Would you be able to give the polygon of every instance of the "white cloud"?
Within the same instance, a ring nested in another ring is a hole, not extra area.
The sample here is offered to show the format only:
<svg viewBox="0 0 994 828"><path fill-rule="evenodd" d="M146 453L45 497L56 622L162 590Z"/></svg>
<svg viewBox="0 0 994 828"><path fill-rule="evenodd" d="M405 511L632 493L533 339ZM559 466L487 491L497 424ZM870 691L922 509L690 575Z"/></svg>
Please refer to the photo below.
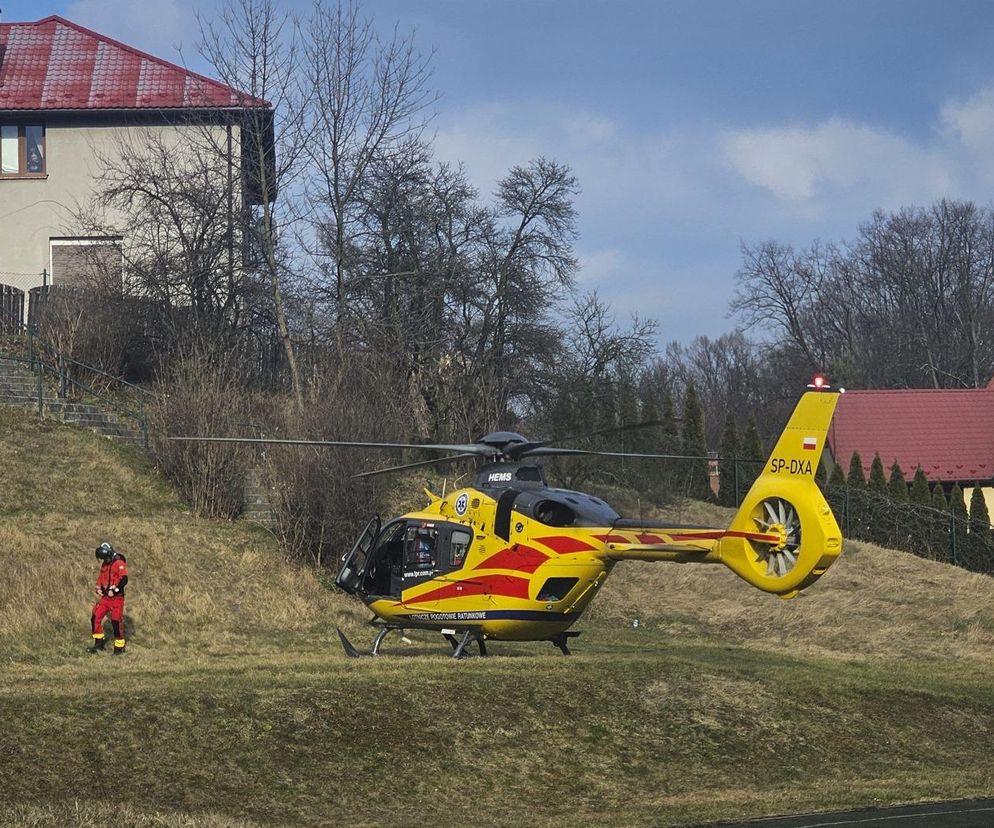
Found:
<svg viewBox="0 0 994 828"><path fill-rule="evenodd" d="M867 194L877 206L888 206L904 200L930 200L948 193L952 185L953 160L941 150L919 145L907 139L884 130L838 118L833 118L812 127L784 127L731 131L723 136L721 143L726 163L747 182L767 190L779 199L801 203L821 199L845 199L848 203L851 195Z"/></svg>
<svg viewBox="0 0 994 828"><path fill-rule="evenodd" d="M165 60L182 64L181 50L187 61L195 60L195 44L198 38L199 29L193 7L178 0L158 0L153 4L131 0L76 0L68 5L65 16L74 22Z"/></svg>
<svg viewBox="0 0 994 828"><path fill-rule="evenodd" d="M435 149L439 159L463 162L471 179L483 193L489 193L510 168L543 154L568 164L578 179L582 192L576 203L583 217L596 217L597 226L631 225L634 217L640 222L657 221L661 212L695 211L709 175L707 157L713 157L713 138L676 130L665 134L637 135L604 116L557 106L541 107L513 104L491 104L463 110L444 119L436 132Z"/></svg>
<svg viewBox="0 0 994 828"><path fill-rule="evenodd" d="M964 147L977 152L987 154L994 140L994 89L987 88L964 100L951 100L942 107L940 114L940 122L943 133L947 140L958 142Z"/></svg>
<svg viewBox="0 0 994 828"><path fill-rule="evenodd" d="M757 217L769 214L756 208L757 197L721 162L718 130L677 128L655 134L639 134L602 115L555 106L540 108L513 103L479 106L451 115L438 125L435 146L439 159L464 162L469 177L486 197L509 168L542 154L570 164L582 191L576 200L580 229L578 286L584 291L595 290L610 303L621 323L634 313L660 323L660 341L690 338L702 332L714 336L731 327L725 316L734 271L738 263L740 237L755 233L767 236L769 229L757 227Z"/></svg>

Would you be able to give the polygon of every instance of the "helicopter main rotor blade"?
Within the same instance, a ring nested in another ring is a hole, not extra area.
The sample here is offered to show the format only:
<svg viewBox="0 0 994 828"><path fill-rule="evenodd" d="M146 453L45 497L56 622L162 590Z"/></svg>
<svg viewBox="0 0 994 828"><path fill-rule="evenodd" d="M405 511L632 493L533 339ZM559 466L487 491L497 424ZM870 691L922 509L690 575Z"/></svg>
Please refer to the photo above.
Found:
<svg viewBox="0 0 994 828"><path fill-rule="evenodd" d="M490 456L494 450L487 446L472 444L423 444L320 440L257 438L189 436L174 436L167 439L174 441L264 444L271 445L299 445L325 447L343 447L385 449L421 449L435 451L452 451L481 456Z"/></svg>
<svg viewBox="0 0 994 828"><path fill-rule="evenodd" d="M663 425L666 421L658 419L610 427L566 437L526 443L513 449L513 456L521 458L535 454L537 449L541 449L556 443L573 442L592 437L618 433Z"/></svg>
<svg viewBox="0 0 994 828"><path fill-rule="evenodd" d="M663 454L616 452L550 447L546 447L527 452L527 457L546 456L598 456L628 458L685 460L712 460L716 458L706 456Z"/></svg>
<svg viewBox="0 0 994 828"><path fill-rule="evenodd" d="M352 479L366 478L423 466L452 462L458 460L476 457L476 454L466 453L445 457L437 458L370 471L352 475Z"/></svg>

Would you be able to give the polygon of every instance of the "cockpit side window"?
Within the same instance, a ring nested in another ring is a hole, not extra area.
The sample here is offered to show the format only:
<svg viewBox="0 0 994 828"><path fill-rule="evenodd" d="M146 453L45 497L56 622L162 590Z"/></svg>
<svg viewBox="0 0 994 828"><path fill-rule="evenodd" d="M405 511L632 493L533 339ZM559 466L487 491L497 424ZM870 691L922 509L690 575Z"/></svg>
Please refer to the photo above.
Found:
<svg viewBox="0 0 994 828"><path fill-rule="evenodd" d="M534 507L535 517L541 522L550 526L565 527L574 525L576 514L573 509L565 504L550 500L543 500Z"/></svg>

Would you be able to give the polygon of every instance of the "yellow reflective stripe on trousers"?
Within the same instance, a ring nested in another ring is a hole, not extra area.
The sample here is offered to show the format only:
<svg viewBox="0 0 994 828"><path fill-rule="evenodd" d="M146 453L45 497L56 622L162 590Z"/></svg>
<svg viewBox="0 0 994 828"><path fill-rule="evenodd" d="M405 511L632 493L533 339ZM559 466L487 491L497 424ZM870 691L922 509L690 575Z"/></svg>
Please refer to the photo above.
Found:
<svg viewBox="0 0 994 828"><path fill-rule="evenodd" d="M114 646L117 648L123 648L125 645L125 639L115 639L114 642Z"/></svg>
<svg viewBox="0 0 994 828"><path fill-rule="evenodd" d="M93 639L98 640L102 640L105 638L105 634L101 633L93 633L92 635Z"/></svg>

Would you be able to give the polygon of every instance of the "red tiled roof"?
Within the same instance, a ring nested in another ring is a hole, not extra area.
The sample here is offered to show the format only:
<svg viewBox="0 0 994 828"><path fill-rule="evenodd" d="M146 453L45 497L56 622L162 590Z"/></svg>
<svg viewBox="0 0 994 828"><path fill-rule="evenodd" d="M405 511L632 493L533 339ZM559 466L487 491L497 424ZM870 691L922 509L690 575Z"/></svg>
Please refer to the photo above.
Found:
<svg viewBox="0 0 994 828"><path fill-rule="evenodd" d="M840 398L829 436L833 457L847 471L853 451L858 451L867 475L875 453L879 453L884 466L888 469L896 459L909 480L919 465L930 481L982 481L994 478L994 387L984 389L849 391Z"/></svg>
<svg viewBox="0 0 994 828"><path fill-rule="evenodd" d="M246 97L230 87L134 49L57 16L51 16L37 22L0 24L0 110L66 110L200 108L246 106Z"/></svg>

